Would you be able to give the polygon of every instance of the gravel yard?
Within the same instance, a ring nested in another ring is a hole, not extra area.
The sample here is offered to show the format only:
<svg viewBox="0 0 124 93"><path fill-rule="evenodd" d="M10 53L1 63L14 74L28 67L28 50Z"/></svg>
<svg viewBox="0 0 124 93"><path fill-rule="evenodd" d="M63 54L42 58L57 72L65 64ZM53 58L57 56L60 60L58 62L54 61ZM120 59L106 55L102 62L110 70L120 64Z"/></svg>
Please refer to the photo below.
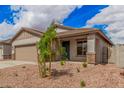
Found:
<svg viewBox="0 0 124 93"><path fill-rule="evenodd" d="M124 72L124 69L117 68L114 64L100 65L88 65L88 67L87 68L83 68L81 64L82 63L73 63L69 62L71 63L66 63L66 65L62 66L58 63L53 63L52 65L53 73L54 73L51 79L47 78L40 78L38 73L38 69L37 65L29 64L25 64L12 67L5 68L1 68L0 71L0 87L21 87L26 88L30 87L37 88L44 88L48 87L48 88L52 87L63 88L63 87L68 88L72 88L70 87L76 88L80 88L80 81L83 79L86 85L85 87L91 87L95 88L97 87L101 88L101 87L105 88L116 87L124 87L124 76L119 74L122 72ZM77 71L78 68L81 71Z"/></svg>

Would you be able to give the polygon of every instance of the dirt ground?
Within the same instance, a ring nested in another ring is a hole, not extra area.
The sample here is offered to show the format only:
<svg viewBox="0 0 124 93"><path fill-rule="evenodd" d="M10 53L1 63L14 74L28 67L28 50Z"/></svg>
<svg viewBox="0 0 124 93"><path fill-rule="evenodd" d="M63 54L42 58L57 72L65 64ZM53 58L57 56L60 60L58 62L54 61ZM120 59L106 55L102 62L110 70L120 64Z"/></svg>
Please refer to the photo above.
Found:
<svg viewBox="0 0 124 93"><path fill-rule="evenodd" d="M0 86L1 88L6 87L8 88L15 87L13 88L17 87L22 88L20 87L27 88L31 88L29 87L38 88L73 88L81 88L80 83L82 79L84 81L86 85L85 87L95 88L100 87L98 88L103 88L120 87L124 87L124 74L123 76L124 69L117 68L114 64L100 65L88 65L87 69L82 67L81 63L67 63L63 66L62 66L58 63L53 63L52 66L53 71L53 75L51 79L47 78L40 78L38 73L38 69L37 65L28 64L5 68L4 69L0 69ZM78 68L78 72L77 70ZM122 74L120 74L121 72Z"/></svg>

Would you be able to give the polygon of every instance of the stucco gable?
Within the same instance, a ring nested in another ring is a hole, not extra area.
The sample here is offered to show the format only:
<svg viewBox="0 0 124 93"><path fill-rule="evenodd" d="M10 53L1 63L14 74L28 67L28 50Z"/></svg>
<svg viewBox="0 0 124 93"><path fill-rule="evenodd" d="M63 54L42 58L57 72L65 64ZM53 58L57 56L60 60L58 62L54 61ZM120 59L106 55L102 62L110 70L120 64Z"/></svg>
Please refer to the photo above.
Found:
<svg viewBox="0 0 124 93"><path fill-rule="evenodd" d="M31 38L36 37L40 38L43 34L42 32L31 29L27 28L21 28L21 30L12 38L11 43L14 41L26 39L30 39Z"/></svg>
<svg viewBox="0 0 124 93"><path fill-rule="evenodd" d="M32 34L28 32L23 31L14 39L17 40L28 39L33 37L37 37L37 36Z"/></svg>

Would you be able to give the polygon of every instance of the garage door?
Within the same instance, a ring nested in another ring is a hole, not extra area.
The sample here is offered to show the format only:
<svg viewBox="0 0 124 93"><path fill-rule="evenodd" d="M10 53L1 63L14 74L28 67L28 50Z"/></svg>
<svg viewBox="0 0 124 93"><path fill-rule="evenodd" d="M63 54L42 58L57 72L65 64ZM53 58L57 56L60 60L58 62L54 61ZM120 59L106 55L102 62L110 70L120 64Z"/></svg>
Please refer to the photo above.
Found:
<svg viewBox="0 0 124 93"><path fill-rule="evenodd" d="M19 46L15 48L15 53L16 51L15 55L15 59L17 60L26 61L37 61L37 54L36 45L28 45L24 46Z"/></svg>

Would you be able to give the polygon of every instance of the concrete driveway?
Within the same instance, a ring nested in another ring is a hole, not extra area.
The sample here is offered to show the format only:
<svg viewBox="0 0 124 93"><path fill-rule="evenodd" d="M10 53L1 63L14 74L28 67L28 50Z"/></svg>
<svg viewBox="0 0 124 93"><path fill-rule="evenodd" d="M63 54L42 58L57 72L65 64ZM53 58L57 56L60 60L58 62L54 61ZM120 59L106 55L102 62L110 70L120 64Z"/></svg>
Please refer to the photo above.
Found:
<svg viewBox="0 0 124 93"><path fill-rule="evenodd" d="M11 60L6 60L8 61L0 61L0 69L4 68L11 67L18 65L27 64L32 64L36 65L37 63L38 62L34 62L22 61L17 61L13 60L15 61Z"/></svg>

